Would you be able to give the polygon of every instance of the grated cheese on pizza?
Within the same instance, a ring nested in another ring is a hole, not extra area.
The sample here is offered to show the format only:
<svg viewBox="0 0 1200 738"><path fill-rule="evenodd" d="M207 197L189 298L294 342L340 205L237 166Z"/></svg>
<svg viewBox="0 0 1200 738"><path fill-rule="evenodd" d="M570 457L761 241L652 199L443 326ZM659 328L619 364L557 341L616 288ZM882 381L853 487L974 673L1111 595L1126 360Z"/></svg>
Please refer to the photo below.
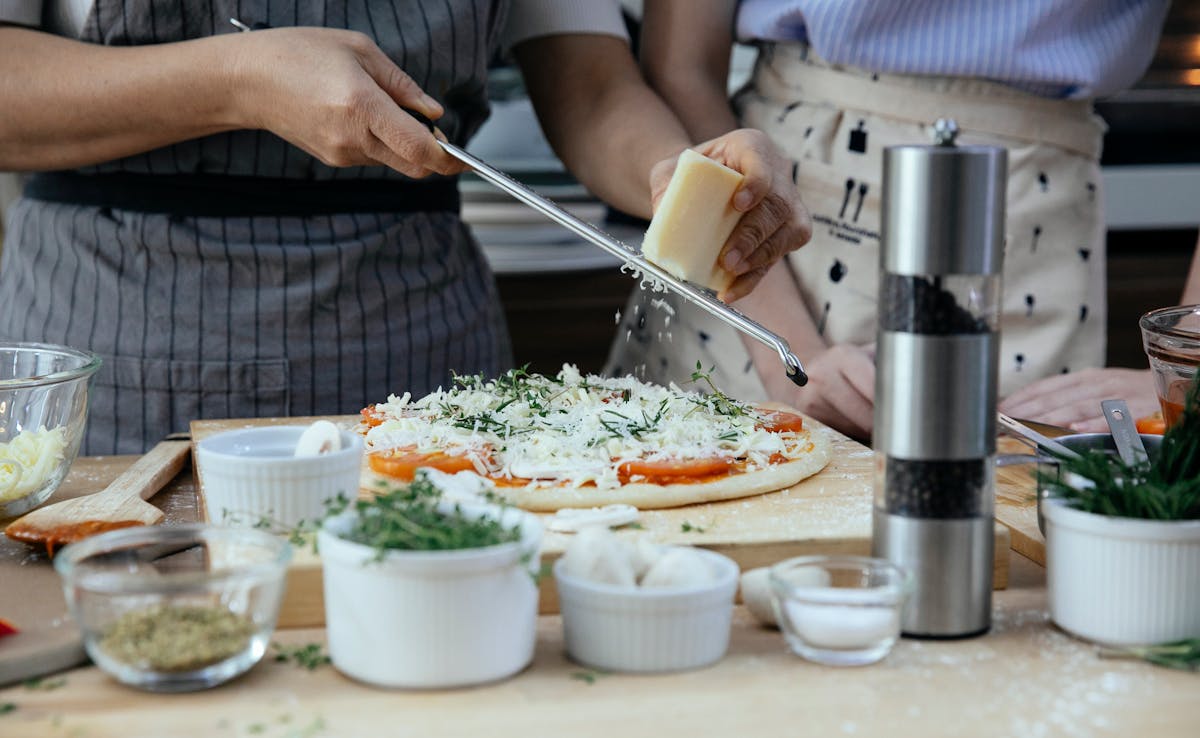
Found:
<svg viewBox="0 0 1200 738"><path fill-rule="evenodd" d="M477 473L497 481L516 480L536 486L616 488L629 481L628 462L684 463L722 458L739 472L761 470L810 446L807 431L769 429L774 412L738 402L715 390L709 393L646 384L633 377L609 378L581 374L574 366L566 365L552 378L515 369L492 381L478 376L457 376L456 386L415 400L407 392L365 410L367 453L401 449L417 454L440 454L468 459ZM694 378L708 380L699 368Z"/></svg>

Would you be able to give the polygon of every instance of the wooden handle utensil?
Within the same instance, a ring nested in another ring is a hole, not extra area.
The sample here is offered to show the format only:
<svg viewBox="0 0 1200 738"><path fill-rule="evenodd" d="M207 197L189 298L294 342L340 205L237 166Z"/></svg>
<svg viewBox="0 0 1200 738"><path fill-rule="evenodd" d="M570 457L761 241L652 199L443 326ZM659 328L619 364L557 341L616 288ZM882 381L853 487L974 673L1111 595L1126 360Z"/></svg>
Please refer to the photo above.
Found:
<svg viewBox="0 0 1200 738"><path fill-rule="evenodd" d="M49 555L53 556L55 550L66 544L109 530L137 525L153 525L161 521L165 513L145 501L156 493L181 471L191 448L190 440L164 440L139 459L103 490L97 493L51 504L33 511L15 521L6 528L5 533L9 538L32 545L45 547Z"/></svg>

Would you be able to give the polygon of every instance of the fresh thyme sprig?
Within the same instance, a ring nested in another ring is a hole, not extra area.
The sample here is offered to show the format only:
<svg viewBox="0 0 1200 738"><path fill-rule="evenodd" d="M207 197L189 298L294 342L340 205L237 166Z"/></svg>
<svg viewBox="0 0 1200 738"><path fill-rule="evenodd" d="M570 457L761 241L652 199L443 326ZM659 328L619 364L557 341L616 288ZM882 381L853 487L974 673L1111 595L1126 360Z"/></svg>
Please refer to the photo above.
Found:
<svg viewBox="0 0 1200 738"><path fill-rule="evenodd" d="M641 439L642 435L657 430L660 423L665 416L669 406L669 398L664 398L660 403L654 415L650 416L645 410L641 410L641 419L632 418L614 410L604 410L599 419L600 424L615 438L630 437Z"/></svg>
<svg viewBox="0 0 1200 738"><path fill-rule="evenodd" d="M1103 658L1138 658L1163 667L1194 672L1200 671L1200 639L1188 639L1159 645L1140 647L1106 648L1100 650L1099 655Z"/></svg>
<svg viewBox="0 0 1200 738"><path fill-rule="evenodd" d="M380 560L389 550L432 551L477 548L518 541L521 535L520 526L507 527L493 516L469 516L457 505L448 510L437 508L441 493L421 472L409 486L398 488L369 500L359 500L354 503L355 519L350 529L342 537L375 549Z"/></svg>
<svg viewBox="0 0 1200 738"><path fill-rule="evenodd" d="M710 391L704 395L702 400L696 403L701 406L709 408L718 414L733 417L745 416L750 412L748 406L731 398L719 389L712 380L711 375L716 366L710 367L708 371L704 371L701 362L697 360L695 369L690 376L693 383L702 382L708 385Z"/></svg>
<svg viewBox="0 0 1200 738"><path fill-rule="evenodd" d="M300 646L287 646L276 642L271 644L275 652L274 661L281 663L293 662L298 666L312 671L320 666L331 663L330 655L325 653L320 643L310 643Z"/></svg>
<svg viewBox="0 0 1200 738"><path fill-rule="evenodd" d="M1190 387L1181 419L1165 433L1160 451L1155 459L1128 464L1115 455L1101 450L1087 450L1077 459L1059 458L1059 472L1039 472L1039 483L1052 496L1060 497L1077 509L1102 515L1160 520L1200 520L1200 375Z"/></svg>

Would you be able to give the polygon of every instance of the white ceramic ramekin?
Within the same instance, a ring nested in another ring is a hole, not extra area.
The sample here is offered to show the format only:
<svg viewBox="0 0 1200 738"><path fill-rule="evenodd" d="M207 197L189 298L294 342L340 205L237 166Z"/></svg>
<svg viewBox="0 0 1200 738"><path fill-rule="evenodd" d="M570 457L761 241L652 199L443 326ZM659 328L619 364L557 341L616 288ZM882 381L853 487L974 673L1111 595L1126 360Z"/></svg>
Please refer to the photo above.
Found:
<svg viewBox="0 0 1200 738"><path fill-rule="evenodd" d="M1200 636L1200 521L1157 521L1103 516L1074 509L1061 500L1047 498L1042 505L1046 523L1047 577L1051 619L1065 630L1086 639L1109 645L1150 645Z"/></svg>
<svg viewBox="0 0 1200 738"><path fill-rule="evenodd" d="M328 643L333 666L352 678L384 687L439 688L471 685L498 680L520 671L533 659L539 593L533 575L540 569L541 524L534 515L510 508L498 513L503 525L521 525L521 541L482 548L445 551L389 551L380 559L374 549L339 537L352 524L353 512L327 520L317 537L322 563Z"/></svg>
<svg viewBox="0 0 1200 738"><path fill-rule="evenodd" d="M325 501L341 494L352 500L358 495L363 447L362 437L350 431L340 430L342 450L321 455L295 458L293 454L297 441L308 426L269 426L228 431L201 439L197 445L197 462L207 519L214 524L252 526L265 519L285 527L294 526L302 520L315 521L325 515Z"/></svg>
<svg viewBox="0 0 1200 738"><path fill-rule="evenodd" d="M716 580L705 586L674 589L658 588L629 588L593 582L563 574L563 558L556 561L554 568L568 655L580 664L611 671L636 672L657 672L692 669L712 664L722 658L728 648L734 596L739 572L737 564L727 557L710 551L698 550L712 568Z"/></svg>

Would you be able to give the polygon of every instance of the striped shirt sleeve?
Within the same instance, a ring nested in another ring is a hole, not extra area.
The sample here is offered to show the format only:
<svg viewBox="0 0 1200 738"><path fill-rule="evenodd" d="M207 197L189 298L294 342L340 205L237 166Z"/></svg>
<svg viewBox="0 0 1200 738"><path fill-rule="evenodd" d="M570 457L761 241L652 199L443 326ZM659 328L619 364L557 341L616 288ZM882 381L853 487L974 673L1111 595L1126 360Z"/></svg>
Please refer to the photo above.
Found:
<svg viewBox="0 0 1200 738"><path fill-rule="evenodd" d="M43 0L0 0L0 23L8 23L32 27L38 27L41 23L43 4Z"/></svg>
<svg viewBox="0 0 1200 738"><path fill-rule="evenodd" d="M523 41L543 36L562 34L593 34L610 35L629 40L618 0L513 0L501 39L502 48L506 50Z"/></svg>

